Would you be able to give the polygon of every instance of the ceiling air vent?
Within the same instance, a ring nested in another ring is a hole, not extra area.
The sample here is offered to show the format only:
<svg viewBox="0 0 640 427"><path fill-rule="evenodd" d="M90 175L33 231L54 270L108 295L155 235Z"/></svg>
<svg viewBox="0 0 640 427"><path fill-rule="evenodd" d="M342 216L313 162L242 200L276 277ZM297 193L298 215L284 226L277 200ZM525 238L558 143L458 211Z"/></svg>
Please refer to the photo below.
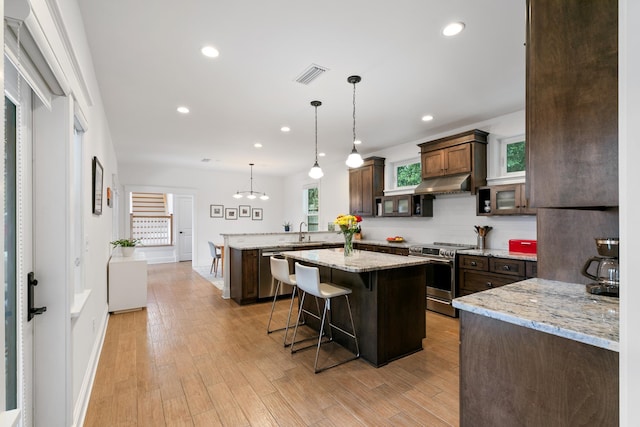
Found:
<svg viewBox="0 0 640 427"><path fill-rule="evenodd" d="M328 70L326 67L322 67L315 64L311 64L308 68L303 71L295 80L296 82L307 85L311 83L315 79Z"/></svg>

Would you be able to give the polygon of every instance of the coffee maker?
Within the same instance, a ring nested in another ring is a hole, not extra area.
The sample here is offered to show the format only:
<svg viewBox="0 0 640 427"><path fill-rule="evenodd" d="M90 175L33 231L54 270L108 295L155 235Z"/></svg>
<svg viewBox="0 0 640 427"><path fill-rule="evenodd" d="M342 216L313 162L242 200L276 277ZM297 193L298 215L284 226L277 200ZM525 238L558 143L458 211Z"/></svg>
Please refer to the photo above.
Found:
<svg viewBox="0 0 640 427"><path fill-rule="evenodd" d="M595 238L597 250L600 256L596 257L592 257L587 261L582 270L582 274L586 277L596 281L595 283L586 284L586 288L589 293L601 295L619 297L619 265L618 261L619 251L619 238ZM595 275L591 273L590 270L595 271ZM596 269L591 269L594 264Z"/></svg>

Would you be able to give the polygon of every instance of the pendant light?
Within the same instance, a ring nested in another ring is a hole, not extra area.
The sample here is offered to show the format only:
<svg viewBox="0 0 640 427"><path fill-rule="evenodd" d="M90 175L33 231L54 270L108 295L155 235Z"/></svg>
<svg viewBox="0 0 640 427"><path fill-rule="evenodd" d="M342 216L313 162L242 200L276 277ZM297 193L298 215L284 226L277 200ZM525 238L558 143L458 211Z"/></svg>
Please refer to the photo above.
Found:
<svg viewBox="0 0 640 427"><path fill-rule="evenodd" d="M346 165L351 168L355 168L360 166L363 164L363 160L361 156L357 151L355 142L356 140L356 84L361 81L361 77L355 75L347 78L349 83L353 84L353 145L352 150L346 161Z"/></svg>
<svg viewBox="0 0 640 427"><path fill-rule="evenodd" d="M317 110L318 106L320 106L323 104L317 100L310 103L315 109L315 162L313 166L310 170L308 176L314 179L320 179L324 174L318 163L318 143Z"/></svg>
<svg viewBox="0 0 640 427"><path fill-rule="evenodd" d="M253 187L253 169L254 163L249 163L251 169L250 182L250 191L237 191L233 196L234 198L239 199L245 196L242 195L248 192L247 199L253 200L258 197L262 200L268 200L269 196L264 193L260 194L259 192L254 192Z"/></svg>

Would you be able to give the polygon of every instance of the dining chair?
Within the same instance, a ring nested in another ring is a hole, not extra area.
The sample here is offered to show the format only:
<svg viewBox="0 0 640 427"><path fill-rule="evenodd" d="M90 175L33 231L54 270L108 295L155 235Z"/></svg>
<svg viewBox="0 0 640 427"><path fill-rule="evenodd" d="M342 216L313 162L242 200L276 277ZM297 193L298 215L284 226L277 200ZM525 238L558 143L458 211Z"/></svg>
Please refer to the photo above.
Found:
<svg viewBox="0 0 640 427"><path fill-rule="evenodd" d="M214 243L210 241L208 242L209 246L212 259L213 257L211 266L210 273L215 272L215 276L217 276L218 266L219 261L221 258L221 252L220 247L214 244Z"/></svg>

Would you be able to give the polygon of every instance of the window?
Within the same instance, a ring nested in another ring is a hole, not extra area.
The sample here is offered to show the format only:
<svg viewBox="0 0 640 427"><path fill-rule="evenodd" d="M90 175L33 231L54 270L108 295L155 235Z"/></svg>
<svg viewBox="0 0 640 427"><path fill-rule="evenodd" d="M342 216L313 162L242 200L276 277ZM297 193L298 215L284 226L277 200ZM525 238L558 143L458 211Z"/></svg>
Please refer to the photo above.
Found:
<svg viewBox="0 0 640 427"><path fill-rule="evenodd" d="M419 158L415 159L411 159L393 163L394 172L394 188L400 188L411 187L420 184L422 179L421 172L421 164Z"/></svg>
<svg viewBox="0 0 640 427"><path fill-rule="evenodd" d="M306 222L308 227L308 231L319 231L319 196L317 184L303 188L303 211L306 217Z"/></svg>
<svg viewBox="0 0 640 427"><path fill-rule="evenodd" d="M526 169L525 140L523 135L507 138L500 140L500 154L501 174L504 176L524 176Z"/></svg>

